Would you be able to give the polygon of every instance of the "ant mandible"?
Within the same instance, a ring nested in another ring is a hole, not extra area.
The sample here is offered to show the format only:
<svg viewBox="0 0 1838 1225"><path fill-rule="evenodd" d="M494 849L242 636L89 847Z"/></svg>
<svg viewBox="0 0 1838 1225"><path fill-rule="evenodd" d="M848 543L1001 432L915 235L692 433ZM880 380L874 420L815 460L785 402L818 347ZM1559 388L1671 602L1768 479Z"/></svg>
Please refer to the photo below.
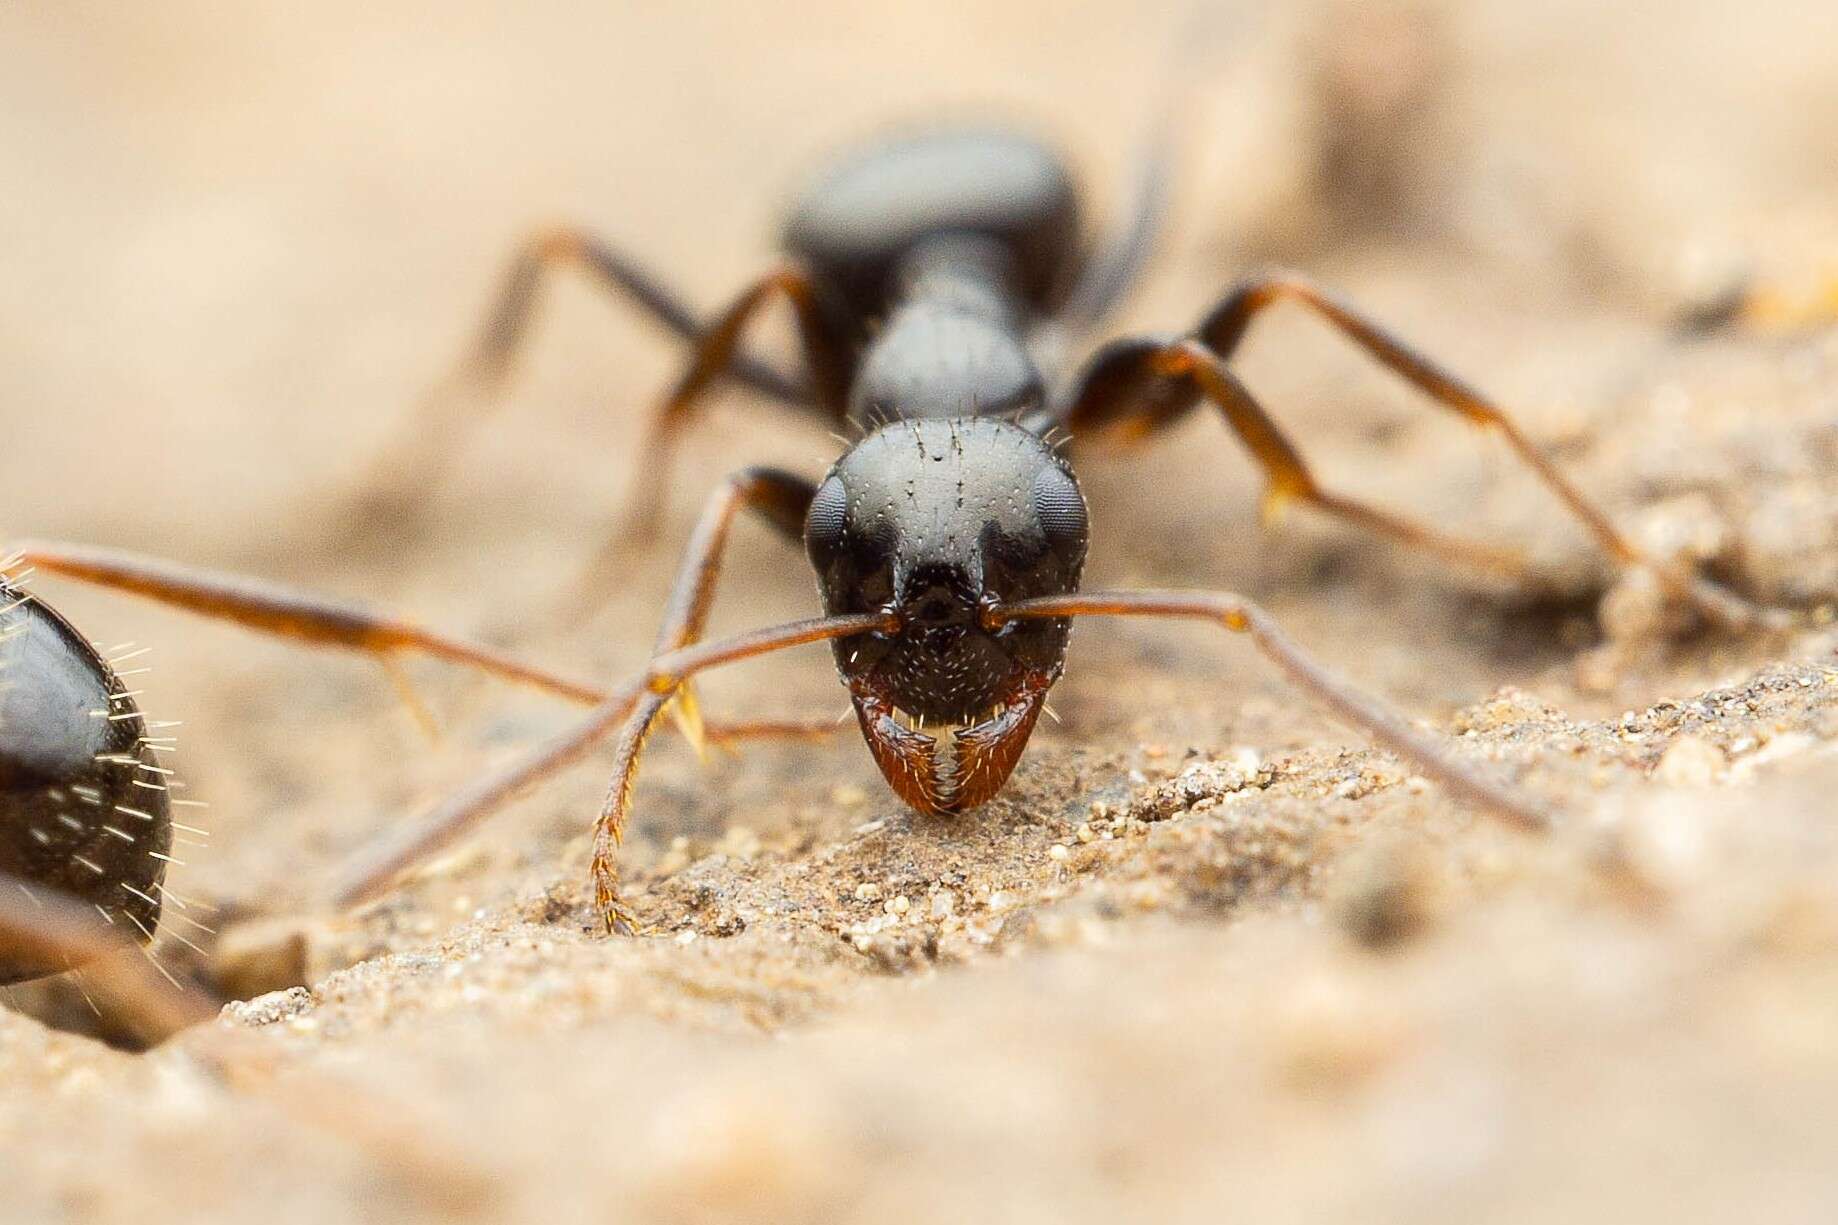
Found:
<svg viewBox="0 0 1838 1225"><path fill-rule="evenodd" d="M867 746L892 790L922 813L960 813L992 797L1012 771L1062 670L1072 617L1101 614L1205 619L1248 635L1296 686L1454 793L1524 828L1543 828L1539 807L1456 757L1309 658L1261 608L1225 591L1079 592L1088 536L1084 496L1059 443L1153 433L1207 403L1219 412L1267 475L1266 505L1299 502L1415 547L1490 569L1517 569L1515 555L1439 531L1321 488L1294 445L1228 366L1253 319L1270 304L1299 303L1441 406L1501 436L1619 565L1654 567L1675 595L1735 624L1778 623L1702 577L1654 564L1495 405L1354 308L1286 272L1254 276L1225 294L1190 333L1104 344L1070 379L1049 384L1040 355L1091 328L1137 277L1163 208L1165 142L1151 141L1128 224L1089 254L1080 245L1079 199L1064 163L1042 143L1004 130L937 129L845 157L821 177L792 211L784 234L788 259L707 324L626 254L576 229L547 231L523 249L462 377L500 383L526 333L544 270L580 263L694 345L692 358L657 412L637 471L633 532L646 531L662 501L668 452L722 376L861 434L820 482L761 466L730 476L707 501L682 563L651 662L639 677L606 691L400 619L265 585L105 550L30 544L19 563L164 601L311 645L347 648L390 660L417 651L594 705L591 713L520 760L480 778L419 822L367 849L342 878L340 905L354 905L617 732L614 778L594 828L595 905L609 932L634 932L638 922L618 895L617 851L646 734L668 707L693 738L811 731L809 724L704 727L691 685L698 672L793 645L829 641ZM101 808L121 810L111 791L156 766L157 749L108 663L42 603L1 602L22 628L5 692L20 720L0 720L0 875L88 901L147 935L158 914L159 863L171 819L159 799L138 807L146 828L70 830L89 840L55 864L32 856L32 842L80 785L102 796ZM701 640L732 521L743 509L800 543L814 566L826 615L709 643ZM792 305L806 369L795 378L742 351L742 340L775 298ZM458 420L416 423L413 460L391 461L425 487L459 434ZM0 970L17 978L68 962L11 953ZM0 905L0 934L30 929L29 916ZM588 592L612 575L607 553L589 570Z"/></svg>

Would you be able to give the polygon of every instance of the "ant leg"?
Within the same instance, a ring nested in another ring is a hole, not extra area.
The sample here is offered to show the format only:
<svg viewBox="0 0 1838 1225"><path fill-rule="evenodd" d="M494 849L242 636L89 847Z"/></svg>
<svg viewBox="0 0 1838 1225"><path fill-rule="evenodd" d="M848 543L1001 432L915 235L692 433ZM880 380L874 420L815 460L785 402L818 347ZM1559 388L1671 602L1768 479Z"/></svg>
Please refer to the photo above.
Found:
<svg viewBox="0 0 1838 1225"><path fill-rule="evenodd" d="M713 599L729 534L735 516L742 508L752 510L785 538L801 544L805 518L816 490L814 484L802 477L767 467L752 467L732 474L708 497L686 550L652 653L662 655L693 643L701 637ZM685 682L672 709L683 732L699 755L703 753L704 730L694 686ZM597 580L587 591L598 592Z"/></svg>
<svg viewBox="0 0 1838 1225"><path fill-rule="evenodd" d="M1386 367L1468 422L1500 434L1519 458L1574 515L1611 559L1625 567L1648 567L1679 596L1710 619L1733 628L1782 629L1797 623L1792 612L1758 606L1707 579L1655 564L1523 434L1501 408L1358 311L1295 273L1274 273L1251 278L1226 295L1188 339L1171 342L1125 340L1105 347L1088 365L1072 395L1066 423L1149 432L1187 412L1202 394L1215 399L1270 477L1269 509L1297 499L1395 538L1472 564L1512 572L1524 569L1518 554L1443 535L1429 528L1319 489L1296 451L1225 365L1259 312L1278 301L1293 300L1315 311Z"/></svg>
<svg viewBox="0 0 1838 1225"><path fill-rule="evenodd" d="M1682 305L1672 320L1675 331L1684 335L1700 335L1727 329L1741 328L1760 333L1798 333L1838 322L1838 264L1833 264L1812 277L1796 279L1798 283L1762 280L1750 275L1733 278L1708 295Z"/></svg>
<svg viewBox="0 0 1838 1225"><path fill-rule="evenodd" d="M709 496L683 559L655 642L654 657L668 657L693 646L704 632L732 522L741 509L752 509L784 536L800 540L805 516L815 491L810 481L775 469L757 466L736 472ZM495 786L473 789L456 798L405 839L389 837L353 857L359 866L344 875L352 882L339 891L341 906L365 899L402 870L438 851L507 799L509 794ZM670 698L686 737L700 753L705 735L693 689L686 675L660 696L639 686L609 693L588 719L525 759L516 791L560 770L599 741L642 701L649 712L643 721L646 730ZM783 730L800 736L821 730L807 723L742 725L751 729ZM635 765L639 744L633 742L629 751Z"/></svg>
<svg viewBox="0 0 1838 1225"><path fill-rule="evenodd" d="M1827 272L1812 293L1796 293L1770 285L1749 286L1742 294L1735 316L1742 323L1760 331L1791 332L1829 325L1838 320L1838 270Z"/></svg>
<svg viewBox="0 0 1838 1225"><path fill-rule="evenodd" d="M746 331L758 318L761 310L777 296L791 303L817 407L838 421L845 415L851 364L847 344L836 332L811 276L796 267L784 266L764 276L736 298L702 333L681 375L654 412L648 434L641 448L625 517L629 534L642 538L652 536L663 499L668 468L676 440L715 381L728 371ZM595 567L606 565L604 556Z"/></svg>
<svg viewBox="0 0 1838 1225"><path fill-rule="evenodd" d="M1162 341L1144 338L1114 341L1099 351L1084 369L1062 420L1077 438L1083 431L1138 436L1170 424L1206 398L1214 404L1266 475L1265 517L1268 522L1289 502L1299 501L1400 542L1445 556L1459 563L1505 574L1519 574L1525 566L1518 553L1452 535L1321 488L1290 440L1218 355L1197 340Z"/></svg>
<svg viewBox="0 0 1838 1225"><path fill-rule="evenodd" d="M438 853L514 798L577 761L632 717L621 744L631 741L631 752L622 755L619 774L596 825L596 866L602 860L597 850L604 839L617 847L638 762L637 748L650 724L677 688L701 671L793 646L897 628L897 619L890 615L865 614L819 618L788 623L711 642L698 643L653 658L642 675L609 692L608 699L577 723L504 768L475 781L404 832L359 853L342 876L334 903L343 909L377 898L398 875ZM611 930L620 921L615 882L604 886L612 892L614 908L602 907L602 917ZM610 854L605 861L605 871L613 872Z"/></svg>
<svg viewBox="0 0 1838 1225"><path fill-rule="evenodd" d="M1585 527L1610 557L1621 563L1639 563L1646 559L1591 500L1584 496L1522 432L1500 407L1419 351L1403 342L1356 308L1294 272L1272 272L1249 278L1226 295L1196 330L1195 335L1221 359L1230 360L1257 314L1279 301L1293 301L1315 312L1376 360L1441 405L1477 426L1499 433L1514 452Z"/></svg>
<svg viewBox="0 0 1838 1225"><path fill-rule="evenodd" d="M1236 21L1204 5L1195 5L1169 30L1163 65L1154 73L1160 84L1143 132L1136 140L1129 201L1120 223L1083 262L1069 291L1046 327L1055 343L1101 322L1136 283L1165 224L1177 137L1191 124L1196 92L1213 74L1206 65ZM1050 360L1043 365L1058 368L1061 363Z"/></svg>
<svg viewBox="0 0 1838 1225"><path fill-rule="evenodd" d="M1171 150L1174 115L1166 105L1155 120L1138 156L1133 194L1122 224L1084 263L1070 292L1049 323L1062 337L1089 330L1109 314L1138 279L1166 219L1172 158Z"/></svg>
<svg viewBox="0 0 1838 1225"><path fill-rule="evenodd" d="M187 566L122 551L61 543L27 542L0 556L0 575L26 567L154 600L201 616L229 621L248 629L314 647L337 648L369 655L390 667L399 653L419 654L468 667L586 705L605 697L599 688L522 661L483 644L437 632L401 618L262 581Z"/></svg>
<svg viewBox="0 0 1838 1225"><path fill-rule="evenodd" d="M1280 668L1289 681L1340 718L1468 802L1488 810L1517 828L1537 832L1549 828L1549 816L1513 790L1456 760L1441 745L1411 727L1401 715L1323 667L1298 646L1264 610L1242 597L1226 592L1142 591L1113 593L1087 593L1031 599L994 607L984 617L991 627L1019 618L1058 618L1091 615L1175 617L1211 620L1227 629L1249 635L1260 651Z"/></svg>
<svg viewBox="0 0 1838 1225"><path fill-rule="evenodd" d="M1230 358L1258 313L1278 301L1291 300L1313 311L1387 368L1443 406L1476 425L1499 434L1518 457L1587 530L1611 559L1623 566L1648 568L1680 598L1711 620L1736 629L1786 629L1800 621L1792 611L1759 605L1704 577L1656 563L1613 525L1603 510L1574 486L1494 402L1394 335L1357 308L1294 272L1272 272L1248 279L1225 296L1197 329L1197 337L1223 358Z"/></svg>
<svg viewBox="0 0 1838 1225"><path fill-rule="evenodd" d="M564 267L581 267L604 292L628 301L667 330L690 341L703 333L704 319L673 290L626 253L578 227L556 226L537 232L520 246L481 329L455 368L432 388L416 411L373 465L371 477L362 488L388 491L382 496L405 502L436 481L462 445L471 428L494 406L530 330L544 281L551 272ZM748 354L736 354L729 373L758 392L790 405L809 401L803 382Z"/></svg>
<svg viewBox="0 0 1838 1225"><path fill-rule="evenodd" d="M28 542L9 552L0 552L0 576L13 575L27 567L158 601L205 617L226 620L253 631L290 639L308 646L345 649L368 654L391 666L397 652L418 653L541 690L568 701L591 707L607 699L604 689L524 662L499 650L353 605L243 577L223 574L114 550L75 545ZM708 724L706 739L724 745L763 738L808 738L830 734L832 720L764 720Z"/></svg>
<svg viewBox="0 0 1838 1225"><path fill-rule="evenodd" d="M749 468L730 476L708 500L685 556L693 559L722 549L734 513L744 505L756 510L773 528L795 544L801 544L804 517L815 487L803 478L768 468ZM626 538L618 534L609 537L585 567L570 594L558 605L562 622L567 625L578 624L594 613L624 571ZM659 501L667 457L657 453L668 449L668 436L680 426L661 415L652 453L636 470L641 490L627 517L643 522L634 524L633 535L649 536ZM693 619L695 631L699 631L715 577L712 571L698 596L682 587L690 573L682 569L665 624L679 616ZM677 607L685 599L691 606Z"/></svg>

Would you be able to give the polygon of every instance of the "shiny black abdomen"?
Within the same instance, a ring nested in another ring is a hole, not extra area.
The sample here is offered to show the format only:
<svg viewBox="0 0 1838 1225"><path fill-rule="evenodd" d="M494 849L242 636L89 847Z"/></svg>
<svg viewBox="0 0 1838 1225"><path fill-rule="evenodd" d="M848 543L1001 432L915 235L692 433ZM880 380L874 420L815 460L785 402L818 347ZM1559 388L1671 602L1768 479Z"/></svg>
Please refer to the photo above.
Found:
<svg viewBox="0 0 1838 1225"><path fill-rule="evenodd" d="M1036 312L1049 311L1076 259L1079 229L1077 198L1072 176L1054 150L1021 134L990 128L952 128L925 132L872 145L846 156L819 175L793 207L784 234L785 247L836 292L857 329L884 316L896 291L895 275L906 256L929 237L964 234L992 240L1009 253L1017 291Z"/></svg>
<svg viewBox="0 0 1838 1225"><path fill-rule="evenodd" d="M171 829L169 798L140 713L109 665L85 639L56 612L0 580L0 869L30 888L43 887L92 904L134 939L147 940L157 925ZM0 951L0 985L69 968Z"/></svg>

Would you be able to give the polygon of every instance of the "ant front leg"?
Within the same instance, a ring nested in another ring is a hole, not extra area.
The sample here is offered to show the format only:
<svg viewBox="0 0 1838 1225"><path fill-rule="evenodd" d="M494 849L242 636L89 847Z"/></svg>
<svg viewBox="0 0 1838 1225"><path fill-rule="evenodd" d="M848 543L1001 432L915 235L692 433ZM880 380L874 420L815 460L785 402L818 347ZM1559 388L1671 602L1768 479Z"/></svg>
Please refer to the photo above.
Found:
<svg viewBox="0 0 1838 1225"><path fill-rule="evenodd" d="M596 869L608 875L596 881L596 895L607 889L616 904L616 880L611 853L600 854L601 843L617 848L638 760L637 746L672 694L699 672L789 647L899 628L897 616L876 614L824 617L792 622L712 642L699 643L654 658L640 676L610 691L606 700L583 719L504 768L479 779L450 798L406 832L360 854L344 875L334 899L340 908L354 907L379 897L397 876L438 853L518 796L572 765L624 725L620 766L605 808L596 824ZM620 906L602 906L602 916L611 931L619 930Z"/></svg>
<svg viewBox="0 0 1838 1225"><path fill-rule="evenodd" d="M1526 565L1518 553L1450 534L1321 487L1294 444L1220 357L1201 340L1132 338L1111 342L1098 352L1083 371L1062 419L1075 440L1089 434L1136 437L1167 427L1205 400L1213 404L1265 474L1264 518L1269 522L1290 502L1303 502L1321 511L1397 541L1490 572L1517 575Z"/></svg>
<svg viewBox="0 0 1838 1225"><path fill-rule="evenodd" d="M652 653L662 655L697 642L705 628L733 520L741 509L751 510L779 534L795 544L802 544L805 519L816 488L807 479L772 468L754 467L733 474L708 498L686 550ZM678 692L673 710L683 731L699 754L703 752L704 730L694 687L686 681Z"/></svg>
<svg viewBox="0 0 1838 1225"><path fill-rule="evenodd" d="M634 925L617 894L616 855L643 744L658 715L672 708L692 742L699 746L704 734L691 680L700 669L788 646L880 626L877 618L829 618L749 635L710 647L701 643L732 524L741 509L752 510L787 539L800 540L815 486L806 479L770 468L749 468L730 476L708 499L681 564L646 676L615 690L590 715L512 765L458 793L406 833L389 836L355 855L336 897L340 906L353 906L376 897L394 878L440 851L515 796L563 770L619 728L614 784L595 828L594 870L597 905L610 930L631 931ZM784 725L800 734L814 730L809 724Z"/></svg>

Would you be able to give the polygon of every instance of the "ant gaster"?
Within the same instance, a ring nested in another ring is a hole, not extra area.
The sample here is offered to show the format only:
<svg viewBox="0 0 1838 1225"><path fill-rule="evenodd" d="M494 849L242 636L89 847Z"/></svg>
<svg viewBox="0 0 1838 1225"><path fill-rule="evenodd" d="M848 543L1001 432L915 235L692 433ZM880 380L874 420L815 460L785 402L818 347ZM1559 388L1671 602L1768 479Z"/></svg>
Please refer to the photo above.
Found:
<svg viewBox="0 0 1838 1225"><path fill-rule="evenodd" d="M151 941L162 910L163 885L172 839L171 797L158 756L159 744L115 668L63 617L0 576L0 873L14 878L29 905L42 901L41 891L82 901L137 942ZM0 946L0 986L65 969L71 964L51 950Z"/></svg>

